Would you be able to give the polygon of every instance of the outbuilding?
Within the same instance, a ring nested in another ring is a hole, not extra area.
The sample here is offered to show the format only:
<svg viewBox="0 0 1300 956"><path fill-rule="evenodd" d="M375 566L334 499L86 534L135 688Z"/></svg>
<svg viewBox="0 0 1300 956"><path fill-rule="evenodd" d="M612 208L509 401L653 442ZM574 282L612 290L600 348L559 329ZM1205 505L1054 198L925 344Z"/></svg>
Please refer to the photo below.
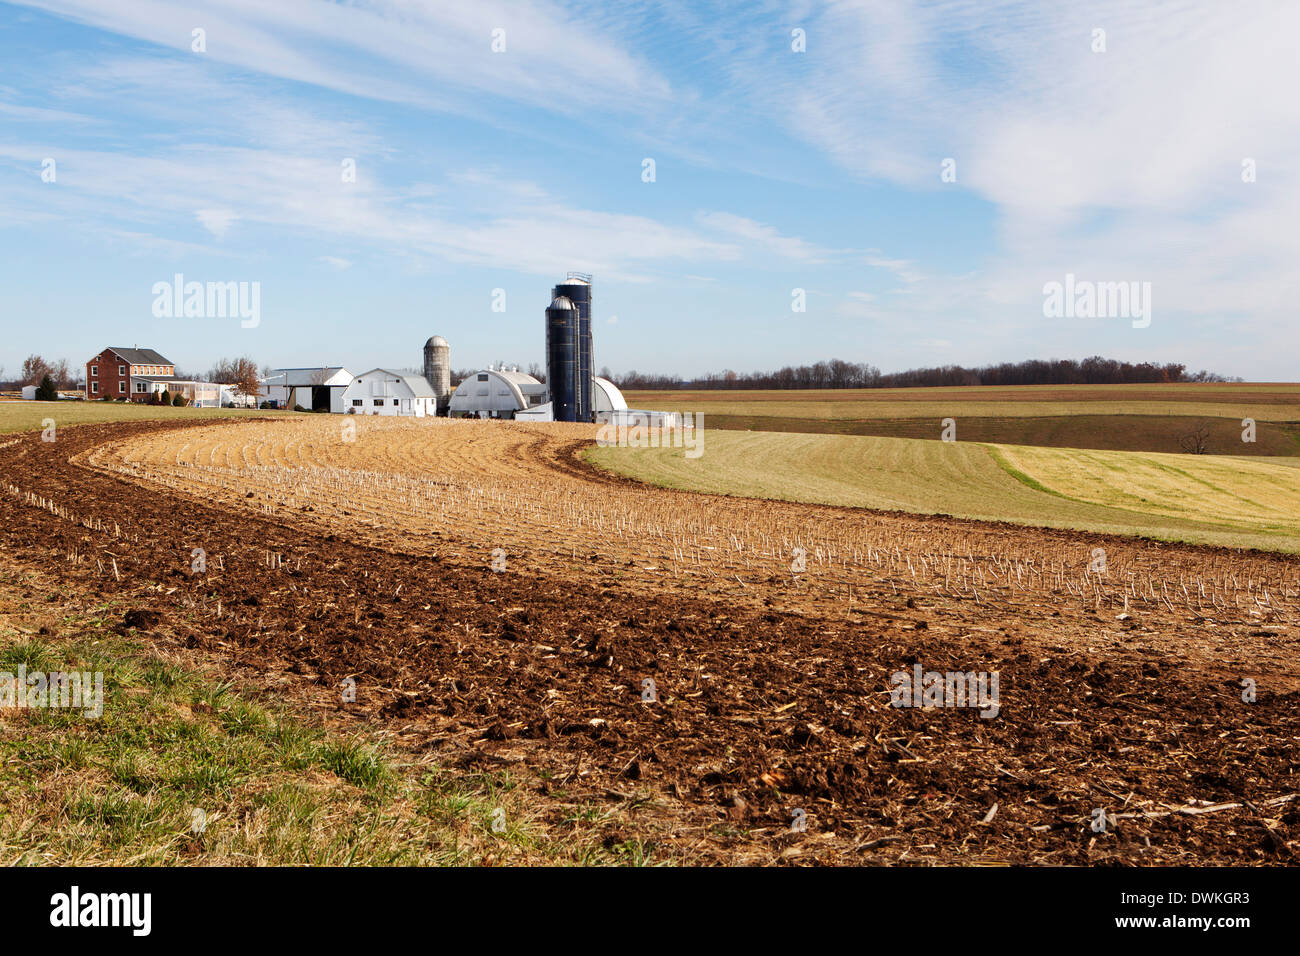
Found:
<svg viewBox="0 0 1300 956"><path fill-rule="evenodd" d="M342 404L346 414L426 417L436 415L437 401L433 389L423 376L396 372L379 367L354 378L342 392Z"/></svg>
<svg viewBox="0 0 1300 956"><path fill-rule="evenodd" d="M449 416L456 417L498 418L513 419L520 412L535 414L525 417L536 417L536 413L547 400L547 387L531 375L521 372L516 368L494 368L490 366L460 383L452 394L449 403Z"/></svg>
<svg viewBox="0 0 1300 956"><path fill-rule="evenodd" d="M313 411L325 411L340 414L346 411L344 393L353 380L353 376L347 367L334 367L275 368L262 382L261 399L275 403L275 407L290 409L301 407Z"/></svg>

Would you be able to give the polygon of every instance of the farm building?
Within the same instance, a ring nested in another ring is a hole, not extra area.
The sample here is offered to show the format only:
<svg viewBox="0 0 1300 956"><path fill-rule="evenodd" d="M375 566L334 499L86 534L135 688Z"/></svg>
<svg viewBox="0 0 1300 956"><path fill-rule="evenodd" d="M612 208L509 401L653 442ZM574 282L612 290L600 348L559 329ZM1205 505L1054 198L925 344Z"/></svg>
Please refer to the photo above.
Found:
<svg viewBox="0 0 1300 956"><path fill-rule="evenodd" d="M167 391L169 398L179 394L184 396L188 404L198 407L221 407L221 386L216 383L179 379L173 376L137 376L132 379L132 399L148 401L150 394L160 395ZM143 399L135 398L142 395Z"/></svg>
<svg viewBox="0 0 1300 956"><path fill-rule="evenodd" d="M597 423L609 421L612 413L628 410L628 405L620 390L610 380L597 376L593 380L593 409Z"/></svg>
<svg viewBox="0 0 1300 956"><path fill-rule="evenodd" d="M275 368L263 381L260 399L274 403L276 407L291 409L299 406L314 411L345 412L344 393L353 380L353 374L345 367Z"/></svg>
<svg viewBox="0 0 1300 956"><path fill-rule="evenodd" d="M245 394L239 391L236 385L222 383L219 387L220 396L219 400L221 407L256 408L260 402L258 396Z"/></svg>
<svg viewBox="0 0 1300 956"><path fill-rule="evenodd" d="M342 401L345 413L363 415L393 415L423 417L436 415L437 397L429 383L422 375L406 374L380 368L376 368L353 379L343 392Z"/></svg>
<svg viewBox="0 0 1300 956"><path fill-rule="evenodd" d="M524 412L520 417L540 417L540 407L547 403L547 387L532 376L519 371L518 367L497 369L490 366L462 382L451 395L448 408L450 417L504 418L511 419Z"/></svg>
<svg viewBox="0 0 1300 956"><path fill-rule="evenodd" d="M22 400L35 400L37 390L37 386L33 385L22 386L21 393Z"/></svg>
<svg viewBox="0 0 1300 956"><path fill-rule="evenodd" d="M132 401L145 402L153 391L163 391L153 387L153 383L175 381L175 364L154 350L148 349L108 347L86 363L87 399L128 398Z"/></svg>
<svg viewBox="0 0 1300 956"><path fill-rule="evenodd" d="M626 420L627 404L620 390L610 380L593 376L591 392L596 423ZM552 400L543 404L516 412L514 417L518 420L545 421L554 421L554 406Z"/></svg>

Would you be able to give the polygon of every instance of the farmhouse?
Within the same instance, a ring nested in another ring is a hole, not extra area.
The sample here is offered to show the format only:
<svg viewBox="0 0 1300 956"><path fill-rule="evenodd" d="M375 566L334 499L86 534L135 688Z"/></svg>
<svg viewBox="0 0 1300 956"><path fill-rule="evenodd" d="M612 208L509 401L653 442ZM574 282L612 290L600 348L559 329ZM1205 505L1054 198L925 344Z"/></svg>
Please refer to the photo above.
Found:
<svg viewBox="0 0 1300 956"><path fill-rule="evenodd" d="M147 401L151 392L155 391L154 383L160 383L159 392L165 389L167 383L175 381L175 364L153 349L108 347L86 363L87 398L92 400L107 397L142 402Z"/></svg>
<svg viewBox="0 0 1300 956"><path fill-rule="evenodd" d="M277 407L291 409L299 406L315 411L328 411L336 414L345 412L344 392L353 380L353 375L346 367L275 368L263 381L262 398L275 403Z"/></svg>
<svg viewBox="0 0 1300 956"><path fill-rule="evenodd" d="M433 388L423 376L402 373L380 368L376 368L353 379L341 394L345 413L363 415L385 415L423 417L436 415L437 399Z"/></svg>

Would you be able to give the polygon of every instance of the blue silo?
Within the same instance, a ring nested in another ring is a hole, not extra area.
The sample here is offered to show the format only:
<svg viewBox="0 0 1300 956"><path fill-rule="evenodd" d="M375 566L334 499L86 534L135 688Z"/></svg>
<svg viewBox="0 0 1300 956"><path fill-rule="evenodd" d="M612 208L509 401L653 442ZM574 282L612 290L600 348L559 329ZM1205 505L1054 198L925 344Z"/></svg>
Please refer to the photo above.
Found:
<svg viewBox="0 0 1300 956"><path fill-rule="evenodd" d="M553 407L553 418L557 421L575 422L580 420L578 416L579 385L578 378L578 351L579 313L571 299L558 294L546 310L546 346L547 382Z"/></svg>
<svg viewBox="0 0 1300 956"><path fill-rule="evenodd" d="M593 390L594 382L594 365L592 343L592 300L593 296L592 275L569 271L564 282L553 287L553 298L564 297L571 301L578 313L578 325L576 342L577 384L575 420L587 422L594 420Z"/></svg>

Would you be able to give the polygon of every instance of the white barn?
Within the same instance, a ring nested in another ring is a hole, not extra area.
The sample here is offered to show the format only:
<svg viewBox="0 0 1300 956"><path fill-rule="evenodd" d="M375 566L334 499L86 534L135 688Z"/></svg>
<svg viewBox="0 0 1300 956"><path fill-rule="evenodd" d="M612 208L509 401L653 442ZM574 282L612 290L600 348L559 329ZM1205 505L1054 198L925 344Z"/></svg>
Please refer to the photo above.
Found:
<svg viewBox="0 0 1300 956"><path fill-rule="evenodd" d="M547 399L548 393L546 386L530 375L520 372L517 367L512 369L490 367L478 372L458 385L450 398L448 414L452 417L515 418L518 413L525 413L524 417L537 417L527 413L540 411Z"/></svg>
<svg viewBox="0 0 1300 956"><path fill-rule="evenodd" d="M435 416L437 411L437 399L432 387L423 376L396 372L379 367L354 378L342 393L341 399L344 413L362 415L393 415L418 417Z"/></svg>
<svg viewBox="0 0 1300 956"><path fill-rule="evenodd" d="M338 414L346 411L343 397L344 392L353 380L353 374L345 367L276 368L262 381L261 400L274 402L278 408L294 409L297 405L310 410L327 411Z"/></svg>

